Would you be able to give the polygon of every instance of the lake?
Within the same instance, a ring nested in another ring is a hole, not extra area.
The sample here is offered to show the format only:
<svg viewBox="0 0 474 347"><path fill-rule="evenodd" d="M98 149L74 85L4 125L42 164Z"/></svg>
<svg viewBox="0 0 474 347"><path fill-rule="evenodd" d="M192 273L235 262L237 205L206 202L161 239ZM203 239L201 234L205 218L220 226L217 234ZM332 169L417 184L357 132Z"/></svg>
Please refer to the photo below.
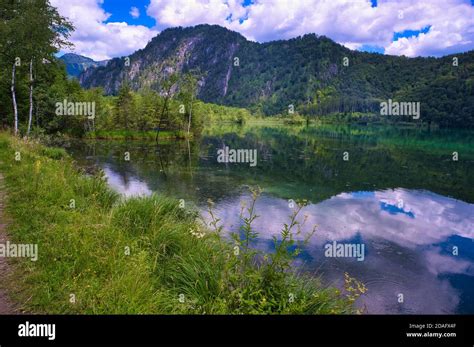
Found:
<svg viewBox="0 0 474 347"><path fill-rule="evenodd" d="M127 196L157 193L183 199L187 205L200 209L205 219L208 198L214 200L216 213L228 231L239 231L241 202L250 200L249 186L260 186L264 192L255 205L258 216L253 226L260 234L255 246L270 252L273 246L272 236L280 232L293 210L293 200L306 199L311 202L303 209L299 219L307 218L302 232L309 232L316 225L316 232L297 260L303 270L320 277L326 285L342 287L345 271L364 283L369 291L357 301L369 313L411 314L474 313L474 133L465 131L416 129L412 128L349 126L288 126L248 124L243 126L224 125L207 128L200 138L192 141L162 141L158 144L151 142L85 141L71 144L68 150L82 167L102 167L112 188ZM218 162L218 149L224 148L257 150L257 164ZM327 256L327 246L337 244L364 245L363 257L345 256ZM130 161L124 160L128 151Z"/></svg>

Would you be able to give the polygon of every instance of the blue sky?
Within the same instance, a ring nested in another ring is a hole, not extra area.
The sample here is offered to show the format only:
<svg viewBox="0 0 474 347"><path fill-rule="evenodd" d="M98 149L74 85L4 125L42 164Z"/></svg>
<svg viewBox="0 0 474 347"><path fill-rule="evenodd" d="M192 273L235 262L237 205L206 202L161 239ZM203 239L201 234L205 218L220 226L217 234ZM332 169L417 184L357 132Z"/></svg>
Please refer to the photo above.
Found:
<svg viewBox="0 0 474 347"><path fill-rule="evenodd" d="M393 42L397 41L402 38L413 38L418 37L421 33L425 34L429 32L431 26L427 26L418 30L410 30L410 29L399 32L394 32L393 38ZM359 48L359 50L369 52L374 52L378 53L383 54L385 50L384 49L383 47L370 45L363 45L363 46ZM375 4L377 0L372 0L372 3Z"/></svg>
<svg viewBox="0 0 474 347"><path fill-rule="evenodd" d="M148 0L135 0L131 1L127 0L105 0L102 5L102 7L106 12L112 14L106 22L126 22L131 25L143 25L151 28L156 25L156 20L146 14L146 7L150 1ZM134 18L130 15L130 11L132 7L138 8L140 12L140 17Z"/></svg>
<svg viewBox="0 0 474 347"><path fill-rule="evenodd" d="M149 40L165 28L177 26L190 26L204 23L221 25L239 32L250 40L263 42L280 39L287 39L308 33L324 35L352 49L385 54L413 56L440 56L474 49L474 0L276 0L270 1L254 0L51 0L61 13L72 20L77 28L71 39L75 45L75 52L97 59L106 59L130 54L146 45Z"/></svg>

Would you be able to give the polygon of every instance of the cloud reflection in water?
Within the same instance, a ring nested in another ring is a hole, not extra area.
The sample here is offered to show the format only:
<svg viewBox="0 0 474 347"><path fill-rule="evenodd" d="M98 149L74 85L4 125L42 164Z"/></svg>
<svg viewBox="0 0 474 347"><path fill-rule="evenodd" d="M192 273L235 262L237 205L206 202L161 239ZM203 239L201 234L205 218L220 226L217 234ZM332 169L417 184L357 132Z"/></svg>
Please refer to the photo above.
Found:
<svg viewBox="0 0 474 347"><path fill-rule="evenodd" d="M318 204L311 204L303 209L301 217L308 216L304 231L309 232L314 225L318 225L317 232L306 249L304 259L309 270L321 275L326 283L341 286L345 270L366 284L369 290L360 304L366 305L369 313L459 313L458 305L462 295L473 297L473 287L455 288L450 281L452 274L474 277L474 205L422 190L395 189L372 192L342 193ZM259 216L254 225L260 235L259 246L271 251L271 236L278 233L284 223L288 222L291 211L287 201L264 194L257 203L256 209ZM325 258L323 245L331 241L344 242L364 242L366 250L365 261L359 262L354 258ZM217 214L224 222L227 229L236 231L239 227L240 200L250 201L247 193L235 198L230 198L217 206ZM445 244L454 237L471 241L461 244L457 241ZM459 256L452 255L453 246L459 247ZM403 294L405 303L398 303L398 294Z"/></svg>

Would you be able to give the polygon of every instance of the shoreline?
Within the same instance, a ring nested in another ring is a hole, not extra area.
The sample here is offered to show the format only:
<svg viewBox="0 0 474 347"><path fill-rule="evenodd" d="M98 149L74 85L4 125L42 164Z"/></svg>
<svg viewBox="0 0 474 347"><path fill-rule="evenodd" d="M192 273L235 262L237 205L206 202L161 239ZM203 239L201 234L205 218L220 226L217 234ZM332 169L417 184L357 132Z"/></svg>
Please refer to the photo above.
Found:
<svg viewBox="0 0 474 347"><path fill-rule="evenodd" d="M38 259L35 263L22 258L14 263L23 277L14 279L22 289L19 300L30 310L37 313L68 314L322 314L359 313L353 305L355 298L334 288L325 287L316 279L303 277L292 270L268 277L274 269L252 261L255 250L242 251L239 257L230 257L234 249L214 231L197 221L195 212L180 208L178 200L154 194L148 197L121 199L100 176L86 177L74 166L72 158L60 151L0 133L0 170L4 173L9 195L8 215L14 222L8 228L14 242L19 239L26 244L38 244ZM300 299L288 304L288 290ZM21 152L21 161L14 161L11 152Z"/></svg>

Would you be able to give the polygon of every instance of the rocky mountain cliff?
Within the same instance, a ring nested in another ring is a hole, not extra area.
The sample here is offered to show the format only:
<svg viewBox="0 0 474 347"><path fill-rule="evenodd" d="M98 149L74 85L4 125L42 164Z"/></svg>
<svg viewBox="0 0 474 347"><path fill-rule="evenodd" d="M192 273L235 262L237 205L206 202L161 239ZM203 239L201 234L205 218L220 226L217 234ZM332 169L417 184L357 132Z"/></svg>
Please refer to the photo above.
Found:
<svg viewBox="0 0 474 347"><path fill-rule="evenodd" d="M442 112L474 113L474 51L441 58L408 58L353 51L325 37L310 34L288 40L259 43L249 41L239 34L215 25L200 25L193 27L167 29L152 39L145 48L134 53L128 57L112 59L107 65L88 69L78 76L83 87L104 87L106 94L116 94L125 79L129 82L134 91L146 86L160 91L161 81L174 70L180 71L199 70L203 75L199 84L199 98L207 102L258 109L268 115L286 111L290 104L300 107L304 105L325 105L330 110L368 111L382 100L401 98L424 102L428 107L424 110L438 109L439 97L446 98L446 92L451 93L450 109ZM454 63L455 58L458 62L457 67Z"/></svg>

